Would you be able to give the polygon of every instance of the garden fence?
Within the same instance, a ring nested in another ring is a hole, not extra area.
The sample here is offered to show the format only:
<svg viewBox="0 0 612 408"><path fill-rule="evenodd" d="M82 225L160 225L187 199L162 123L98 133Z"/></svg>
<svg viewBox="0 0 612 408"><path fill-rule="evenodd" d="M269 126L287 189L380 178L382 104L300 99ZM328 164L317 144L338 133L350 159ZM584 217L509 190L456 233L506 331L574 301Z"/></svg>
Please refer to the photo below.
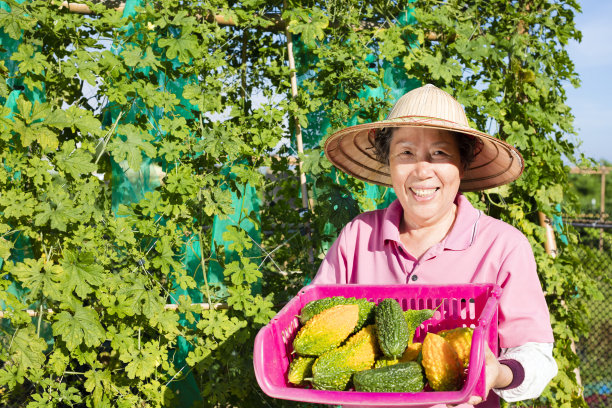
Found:
<svg viewBox="0 0 612 408"><path fill-rule="evenodd" d="M612 407L612 341L609 336L612 331L612 305L609 301L612 296L612 251L611 247L612 235L607 231L602 231L608 239L585 242L582 249L585 266L594 276L598 276L600 281L600 289L603 295L603 300L592 302L590 306L591 319L591 329L589 333L581 338L576 345L577 353L580 359L580 375L582 384L584 388L584 396L590 408Z"/></svg>

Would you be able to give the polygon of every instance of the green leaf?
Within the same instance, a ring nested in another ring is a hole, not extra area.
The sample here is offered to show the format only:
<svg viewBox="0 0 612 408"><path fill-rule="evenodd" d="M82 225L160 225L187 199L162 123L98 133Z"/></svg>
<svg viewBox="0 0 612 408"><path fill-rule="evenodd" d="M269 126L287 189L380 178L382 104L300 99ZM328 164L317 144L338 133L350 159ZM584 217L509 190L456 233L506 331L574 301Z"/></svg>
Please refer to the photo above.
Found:
<svg viewBox="0 0 612 408"><path fill-rule="evenodd" d="M222 235L223 241L232 243L227 246L230 251L242 252L251 248L253 244L251 239L244 230L238 227L230 225L231 226L227 226L226 231Z"/></svg>
<svg viewBox="0 0 612 408"><path fill-rule="evenodd" d="M162 236L160 240L158 240L155 246L156 250L159 255L155 256L152 260L153 266L161 270L164 275L168 275L173 269L181 269L181 264L175 260L175 255L171 239L169 236Z"/></svg>
<svg viewBox="0 0 612 408"><path fill-rule="evenodd" d="M61 149L56 158L57 167L59 168L72 176L73 178L78 179L83 174L87 174L95 171L98 167L92 162L93 157L91 153L81 148L75 148L75 144L73 140L69 140L63 144Z"/></svg>
<svg viewBox="0 0 612 408"><path fill-rule="evenodd" d="M129 358L129 362L125 368L128 378L132 379L137 378L143 380L150 376L155 372L156 368L160 366L165 353L165 346L160 350L159 342L152 341L145 344L145 346L139 350L131 351Z"/></svg>
<svg viewBox="0 0 612 408"><path fill-rule="evenodd" d="M325 35L324 30L329 26L329 19L322 9L314 8L307 11L298 9L286 11L283 15L283 19L289 19L288 29L294 34L299 34L306 45L311 48L315 48L317 40L322 41Z"/></svg>
<svg viewBox="0 0 612 408"><path fill-rule="evenodd" d="M133 282L119 289L116 294L119 301L124 312L131 316L141 313L150 318L164 308L157 292L148 288L140 278L136 278Z"/></svg>
<svg viewBox="0 0 612 408"><path fill-rule="evenodd" d="M189 63L191 59L199 55L198 48L199 48L199 44L195 36L188 34L184 34L177 38L174 37L170 38L161 38L158 43L160 47L166 48L166 55L168 59L178 58L179 62L185 63Z"/></svg>
<svg viewBox="0 0 612 408"><path fill-rule="evenodd" d="M4 260L8 259L11 255L11 251L14 247L14 243L2 237L0 237L0 258Z"/></svg>
<svg viewBox="0 0 612 408"><path fill-rule="evenodd" d="M90 253L79 253L78 255L69 250L65 250L63 259L61 264L67 277L64 283L64 288L69 292L75 291L79 297L84 298L95 289L93 288L104 284L104 269L101 265L97 263L95 257Z"/></svg>
<svg viewBox="0 0 612 408"><path fill-rule="evenodd" d="M108 151L112 154L115 161L120 162L126 160L130 168L135 171L139 170L142 161L143 153L149 157L155 157L156 151L153 145L148 142L154 138L148 132L132 124L117 126L117 133L122 136L114 137L108 145Z"/></svg>
<svg viewBox="0 0 612 408"><path fill-rule="evenodd" d="M257 265L253 263L244 261L242 265L240 262L235 261L227 264L224 273L227 278L235 285L251 284L256 282L263 276Z"/></svg>
<svg viewBox="0 0 612 408"><path fill-rule="evenodd" d="M60 336L65 343L68 350L73 350L80 345L83 344L89 347L95 347L101 344L105 337L105 331L99 321L99 316L95 310L77 305L76 313L72 314L66 311L62 311L57 317L57 321L52 326L54 336Z"/></svg>
<svg viewBox="0 0 612 408"><path fill-rule="evenodd" d="M92 112L78 107L74 105L65 110L65 120L69 122L72 129L78 129L82 133L86 135L88 134L97 136L102 134L101 125L100 121L96 118L94 116Z"/></svg>
<svg viewBox="0 0 612 408"><path fill-rule="evenodd" d="M48 64L44 56L41 52L36 52L33 46L23 42L19 47L17 52L13 53L10 59L14 61L19 62L18 67L18 71L23 74L27 73L42 74L45 68Z"/></svg>
<svg viewBox="0 0 612 408"><path fill-rule="evenodd" d="M85 390L91 394L93 400L97 402L93 405L97 407L100 402L103 401L103 397L111 392L112 392L113 383L110 370L106 369L102 370L98 369L91 369L84 374L86 379L84 383Z"/></svg>
<svg viewBox="0 0 612 408"><path fill-rule="evenodd" d="M74 207L70 201L66 200L63 200L58 202L44 202L39 204L36 209L39 211L34 218L35 226L42 226L50 223L51 228L66 232L67 223L78 222L80 218L80 211Z"/></svg>
<svg viewBox="0 0 612 408"><path fill-rule="evenodd" d="M165 310L155 314L151 317L150 322L153 327L157 327L160 331L166 333L165 337L169 339L173 339L176 335L180 334L179 315L176 311L172 310Z"/></svg>
<svg viewBox="0 0 612 408"><path fill-rule="evenodd" d="M11 355L11 359L16 363L20 370L24 370L28 368L34 368L40 370L45 362L45 355L44 353L47 348L46 341L37 335L33 326L27 326L26 328L18 329L10 339L10 346L9 351Z"/></svg>
<svg viewBox="0 0 612 408"><path fill-rule="evenodd" d="M61 299L60 295L61 287L60 283L62 271L61 266L53 264L52 261L45 262L44 258L38 259L29 258L15 264L7 264L8 271L20 282L29 289L28 297L33 300L38 298L41 293L45 296L52 297L56 299Z"/></svg>

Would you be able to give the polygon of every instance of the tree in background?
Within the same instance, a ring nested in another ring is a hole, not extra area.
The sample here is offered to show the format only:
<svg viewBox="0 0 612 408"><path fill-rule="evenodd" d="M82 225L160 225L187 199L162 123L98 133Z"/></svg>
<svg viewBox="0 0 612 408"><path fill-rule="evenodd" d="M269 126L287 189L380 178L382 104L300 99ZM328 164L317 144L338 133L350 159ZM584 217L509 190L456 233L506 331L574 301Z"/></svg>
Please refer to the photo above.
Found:
<svg viewBox="0 0 612 408"><path fill-rule="evenodd" d="M586 215L590 215L596 218L599 215L601 207L601 175L591 175L571 174L569 180L571 187L576 191L580 213ZM612 183L612 176L606 174L606 183L605 187L606 195L604 205L608 220L612 215ZM603 167L612 168L612 163L604 160L598 165ZM594 166L596 170L598 166Z"/></svg>

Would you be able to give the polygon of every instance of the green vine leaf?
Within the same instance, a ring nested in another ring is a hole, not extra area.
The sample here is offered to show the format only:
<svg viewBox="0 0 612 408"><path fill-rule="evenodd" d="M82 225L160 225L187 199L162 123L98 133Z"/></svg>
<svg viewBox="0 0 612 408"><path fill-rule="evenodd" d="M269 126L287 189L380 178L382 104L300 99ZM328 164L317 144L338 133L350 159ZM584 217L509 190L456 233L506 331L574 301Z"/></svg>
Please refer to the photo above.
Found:
<svg viewBox="0 0 612 408"><path fill-rule="evenodd" d="M88 347L97 347L105 338L105 331L100 323L100 319L98 314L94 309L78 306L73 314L63 311L59 314L56 321L52 326L54 335L61 337L65 343L68 350L73 350L82 344Z"/></svg>
<svg viewBox="0 0 612 408"><path fill-rule="evenodd" d="M10 354L10 359L18 368L22 372L29 368L40 369L45 362L45 352L47 345L43 338L37 336L34 326L28 326L16 331L13 336L5 340L10 340L10 346L8 350Z"/></svg>
<svg viewBox="0 0 612 408"><path fill-rule="evenodd" d="M81 253L77 255L71 251L66 250L61 264L67 276L64 289L70 292L74 290L79 297L84 298L90 293L94 291L96 287L104 284L104 268L96 262L92 253Z"/></svg>

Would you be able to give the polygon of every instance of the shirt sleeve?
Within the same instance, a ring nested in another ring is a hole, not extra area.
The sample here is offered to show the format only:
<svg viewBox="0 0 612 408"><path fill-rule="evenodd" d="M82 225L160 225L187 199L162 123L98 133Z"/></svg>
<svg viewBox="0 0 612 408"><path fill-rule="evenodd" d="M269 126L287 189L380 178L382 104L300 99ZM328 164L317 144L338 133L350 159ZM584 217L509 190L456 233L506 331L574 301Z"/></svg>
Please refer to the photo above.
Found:
<svg viewBox="0 0 612 408"><path fill-rule="evenodd" d="M512 402L535 398L539 396L548 384L556 375L558 371L557 363L552 355L553 343L545 343L529 342L521 346L502 349L499 359L510 359L518 361L522 365L524 372L524 380L517 387L509 389L493 389L494 392L507 402Z"/></svg>

